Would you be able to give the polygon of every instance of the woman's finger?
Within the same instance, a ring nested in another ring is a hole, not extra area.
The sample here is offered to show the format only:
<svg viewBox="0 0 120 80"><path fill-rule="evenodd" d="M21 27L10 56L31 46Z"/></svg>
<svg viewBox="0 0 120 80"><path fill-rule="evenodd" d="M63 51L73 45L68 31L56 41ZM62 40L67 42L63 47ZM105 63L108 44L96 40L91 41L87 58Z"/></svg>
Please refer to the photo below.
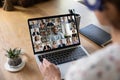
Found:
<svg viewBox="0 0 120 80"><path fill-rule="evenodd" d="M49 67L53 64L51 63L46 59L43 59L43 62L46 67Z"/></svg>
<svg viewBox="0 0 120 80"><path fill-rule="evenodd" d="M43 62L47 65L51 63L46 59L44 57Z"/></svg>
<svg viewBox="0 0 120 80"><path fill-rule="evenodd" d="M42 63L40 63L39 66L40 71L43 72L43 69L44 67Z"/></svg>

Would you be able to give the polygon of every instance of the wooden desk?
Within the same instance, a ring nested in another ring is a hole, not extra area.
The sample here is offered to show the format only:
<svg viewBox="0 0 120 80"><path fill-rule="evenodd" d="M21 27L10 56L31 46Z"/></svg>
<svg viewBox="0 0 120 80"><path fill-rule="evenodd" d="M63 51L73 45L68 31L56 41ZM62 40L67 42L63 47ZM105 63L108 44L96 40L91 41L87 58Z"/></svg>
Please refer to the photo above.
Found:
<svg viewBox="0 0 120 80"><path fill-rule="evenodd" d="M59 14L68 13L68 9L73 9L73 8L82 13L83 13L82 10L86 9L85 6L84 6L79 3L75 2L71 0L52 0L50 1L38 4L32 7L28 8L26 8L16 7L16 10L12 12L7 12L0 9L0 80L42 80L42 78L40 72L36 63L34 57L32 49L30 37L28 28L27 19L30 18L36 17L47 16ZM26 53L26 56L24 56L25 62L26 60L26 65L23 70L16 73L11 73L7 71L4 69L4 65L6 61L5 52L3 49L16 48L14 47L19 47L23 49ZM82 45L86 48L89 53L91 53L101 48L91 41L84 37L85 36L80 35L81 39L81 41Z"/></svg>

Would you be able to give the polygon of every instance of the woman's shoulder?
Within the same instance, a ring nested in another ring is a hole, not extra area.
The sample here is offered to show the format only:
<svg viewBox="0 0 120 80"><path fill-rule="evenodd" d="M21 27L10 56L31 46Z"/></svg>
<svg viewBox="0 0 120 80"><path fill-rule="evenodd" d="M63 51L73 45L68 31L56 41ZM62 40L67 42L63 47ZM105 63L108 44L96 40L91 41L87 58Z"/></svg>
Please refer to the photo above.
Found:
<svg viewBox="0 0 120 80"><path fill-rule="evenodd" d="M120 57L120 45L118 44L112 44L100 50L95 52L91 55L88 57L86 57L90 60L89 61L96 64L104 60L110 60L111 58L114 59L112 58L117 59L115 58ZM88 61L88 63L89 63L89 62Z"/></svg>
<svg viewBox="0 0 120 80"><path fill-rule="evenodd" d="M99 75L99 74L103 75L102 74L105 76L110 76L111 77L112 80L112 77L116 77L113 75L115 74L117 73L115 69L116 69L118 65L117 65L119 61L120 64L120 45L118 44L113 44L108 46L107 47L102 49L98 51L97 51L88 57L85 57L75 62L76 63L72 66L70 68L67 75L66 76L66 80L71 80L72 77L73 79L76 78L79 80L89 80L91 78L95 80L98 80L100 76ZM70 77L72 73L73 74L76 75L71 77ZM109 73L107 72L111 71L114 73ZM89 78L87 79L82 79L84 78ZM98 73L98 77L97 75ZM109 75L111 75L113 76L111 76ZM113 80L115 80L114 78Z"/></svg>
<svg viewBox="0 0 120 80"><path fill-rule="evenodd" d="M94 52L91 56L102 56L100 57L104 56L103 57L110 55L114 55L118 54L120 57L119 51L120 53L120 44L115 44L117 43L113 44L112 44L98 51Z"/></svg>

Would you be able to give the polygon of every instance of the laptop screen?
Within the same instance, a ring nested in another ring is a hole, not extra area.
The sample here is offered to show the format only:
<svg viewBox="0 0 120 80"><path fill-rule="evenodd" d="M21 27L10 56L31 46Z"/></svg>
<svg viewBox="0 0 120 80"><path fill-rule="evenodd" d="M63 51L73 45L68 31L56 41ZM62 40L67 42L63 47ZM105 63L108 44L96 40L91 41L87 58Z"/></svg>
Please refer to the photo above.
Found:
<svg viewBox="0 0 120 80"><path fill-rule="evenodd" d="M68 14L64 15L60 15L56 16L45 17L39 18L29 19L28 21L30 32L31 39L32 41L33 49L35 53L39 53L55 50L66 48L77 45L81 44L80 43L79 37L76 20L76 16L73 14Z"/></svg>

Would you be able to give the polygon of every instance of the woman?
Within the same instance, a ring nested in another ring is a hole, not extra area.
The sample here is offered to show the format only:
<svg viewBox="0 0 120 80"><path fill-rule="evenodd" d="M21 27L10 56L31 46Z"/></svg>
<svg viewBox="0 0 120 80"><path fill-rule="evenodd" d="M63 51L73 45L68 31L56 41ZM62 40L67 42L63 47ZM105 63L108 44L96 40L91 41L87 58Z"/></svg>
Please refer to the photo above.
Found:
<svg viewBox="0 0 120 80"><path fill-rule="evenodd" d="M48 26L54 26L54 24L51 19L49 19L47 25Z"/></svg>
<svg viewBox="0 0 120 80"><path fill-rule="evenodd" d="M55 26L60 27L61 27L61 23L60 18L55 18L55 24L54 22Z"/></svg>
<svg viewBox="0 0 120 80"><path fill-rule="evenodd" d="M35 48L35 52L43 51L43 49L42 44L37 44Z"/></svg>
<svg viewBox="0 0 120 80"><path fill-rule="evenodd" d="M112 39L113 43L107 47L95 53L89 57L85 58L82 59L77 62L76 63L75 65L70 68L67 75L66 76L66 80L120 80L120 0L95 0L96 6L90 8L90 6L88 7L92 10L94 10L96 15L98 19L102 25L106 25L111 27L111 31ZM55 65L49 62L45 59L44 58L42 66L41 64L40 67L40 68L44 78L47 80L60 80L60 73L58 69Z"/></svg>
<svg viewBox="0 0 120 80"><path fill-rule="evenodd" d="M46 24L42 21L44 20L41 20L39 25L40 31L42 29L43 31L46 27Z"/></svg>
<svg viewBox="0 0 120 80"><path fill-rule="evenodd" d="M78 44L79 43L79 39L78 41L77 36L73 36L75 37L72 37L72 43L74 44Z"/></svg>
<svg viewBox="0 0 120 80"><path fill-rule="evenodd" d="M37 45L41 43L41 39L39 35L36 35L34 38L34 42L35 40L34 45L36 48L36 44Z"/></svg>
<svg viewBox="0 0 120 80"><path fill-rule="evenodd" d="M57 41L53 41L52 47L53 49L58 48L58 46L56 42Z"/></svg>
<svg viewBox="0 0 120 80"><path fill-rule="evenodd" d="M71 43L70 38L67 38L66 40L66 44L67 46L72 45L72 41Z"/></svg>
<svg viewBox="0 0 120 80"><path fill-rule="evenodd" d="M51 50L51 48L46 41L44 48L43 47L43 51L50 50Z"/></svg>

